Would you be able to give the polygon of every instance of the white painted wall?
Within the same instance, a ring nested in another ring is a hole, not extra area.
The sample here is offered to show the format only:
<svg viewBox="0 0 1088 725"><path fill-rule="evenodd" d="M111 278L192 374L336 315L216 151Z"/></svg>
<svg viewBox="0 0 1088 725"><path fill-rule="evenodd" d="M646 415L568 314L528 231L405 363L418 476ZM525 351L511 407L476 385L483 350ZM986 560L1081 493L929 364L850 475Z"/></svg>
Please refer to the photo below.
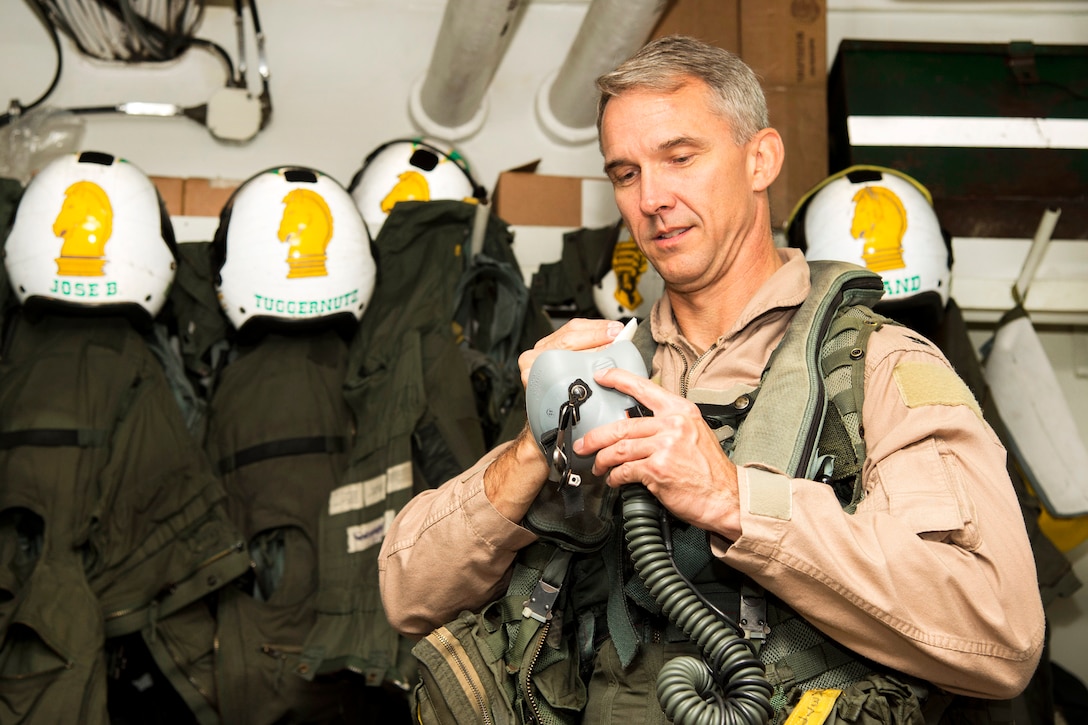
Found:
<svg viewBox="0 0 1088 725"><path fill-rule="evenodd" d="M123 155L152 175L210 177L237 181L272 165L301 164L318 168L347 184L367 153L388 139L415 133L408 114L409 87L425 73L445 9L444 0L266 0L259 5L272 77L273 123L246 145L229 145L214 140L202 126L184 118L156 119L98 116L86 120L82 146ZM589 0L529 0L489 90L487 117L479 134L458 144L481 182L490 188L500 171L539 158L541 173L599 176L600 160L594 143L572 146L555 143L541 129L533 114L533 101L542 83L561 63L587 9ZM842 38L983 42L1031 40L1037 43L1078 44L1088 42L1088 0L1051 1L828 0L828 63ZM113 104L139 100L194 105L204 102L224 83L222 68L210 55L196 51L166 66L119 66L86 60L65 43L64 70L49 104L58 107ZM49 37L22 1L0 2L0 99L31 103L48 86L56 65ZM1046 329L1043 339L1083 434L1088 433L1088 349L1083 318ZM1055 659L1088 682L1088 586L1075 597L1052 606ZM201 34L234 52L233 16L227 6L209 6ZM1087 276L1088 246L1077 245L1039 274ZM998 295L1006 292L1021 260L1022 256L1001 260L993 287ZM1088 544L1071 553L1079 574L1088 583ZM0 130L0 160L12 138Z"/></svg>

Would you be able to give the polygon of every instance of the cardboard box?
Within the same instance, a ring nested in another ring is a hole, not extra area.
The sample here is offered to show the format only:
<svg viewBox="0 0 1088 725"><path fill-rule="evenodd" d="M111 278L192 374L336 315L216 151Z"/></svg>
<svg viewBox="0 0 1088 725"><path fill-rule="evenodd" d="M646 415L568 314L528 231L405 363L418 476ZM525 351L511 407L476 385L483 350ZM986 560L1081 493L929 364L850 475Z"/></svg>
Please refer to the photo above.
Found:
<svg viewBox="0 0 1088 725"><path fill-rule="evenodd" d="M527 285L531 283L532 277L542 264L559 261L562 255L563 234L582 228L598 228L618 223L620 215L615 203L611 182L605 177L581 177L542 175L535 172L536 162L501 173L495 185L492 199L493 213L508 224L514 236L513 248Z"/></svg>
<svg viewBox="0 0 1088 725"><path fill-rule="evenodd" d="M155 185L166 206L168 214L172 217L182 215L184 196L184 179L173 177L167 177L151 176L151 180Z"/></svg>
<svg viewBox="0 0 1088 725"><path fill-rule="evenodd" d="M187 178L184 185L184 195L183 214L187 216L206 217L218 217L221 211L240 182L230 180L199 178Z"/></svg>
<svg viewBox="0 0 1088 725"><path fill-rule="evenodd" d="M171 219L177 242L202 242L211 240L218 226L220 212L240 182L215 179L166 177L152 176L152 180L163 199Z"/></svg>
<svg viewBox="0 0 1088 725"><path fill-rule="evenodd" d="M674 0L665 11L651 35L651 39L657 38L672 34L688 35L739 54L741 49L740 0Z"/></svg>
<svg viewBox="0 0 1088 725"><path fill-rule="evenodd" d="M171 217L185 216L198 217L218 217L230 196L237 187L239 182L216 179L151 176L151 180L156 186L164 202Z"/></svg>
<svg viewBox="0 0 1088 725"><path fill-rule="evenodd" d="M788 85L809 85L825 88L827 77L827 51L826 6L819 0L740 0L740 55L759 75L765 86Z"/></svg>
<svg viewBox="0 0 1088 725"><path fill-rule="evenodd" d="M765 89L772 126L780 132L785 146L785 162L778 178L770 188L771 224L776 229L782 229L793 208L806 192L828 176L828 131L826 94L823 88L805 85L785 85Z"/></svg>

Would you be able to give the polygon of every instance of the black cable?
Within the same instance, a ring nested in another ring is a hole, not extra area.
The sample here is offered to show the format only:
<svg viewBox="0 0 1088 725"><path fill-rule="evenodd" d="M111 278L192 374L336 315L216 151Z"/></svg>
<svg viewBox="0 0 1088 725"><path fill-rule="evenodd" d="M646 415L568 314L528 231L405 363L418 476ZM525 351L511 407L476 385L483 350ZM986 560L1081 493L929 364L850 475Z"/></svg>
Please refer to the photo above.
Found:
<svg viewBox="0 0 1088 725"><path fill-rule="evenodd" d="M35 15L45 27L52 40L57 61L55 70L52 80L46 90L34 101L27 105L20 105L13 101L19 107L15 113L9 112L0 115L0 128L5 126L26 112L38 107L51 95L58 85L62 67L62 50L56 29L46 16L43 9L34 0L26 0Z"/></svg>
<svg viewBox="0 0 1088 725"><path fill-rule="evenodd" d="M201 38L192 37L187 39L179 49L179 55L192 46L198 47L219 57L226 69L228 81L228 87L237 87L236 82L234 64L228 52L221 46L211 41Z"/></svg>

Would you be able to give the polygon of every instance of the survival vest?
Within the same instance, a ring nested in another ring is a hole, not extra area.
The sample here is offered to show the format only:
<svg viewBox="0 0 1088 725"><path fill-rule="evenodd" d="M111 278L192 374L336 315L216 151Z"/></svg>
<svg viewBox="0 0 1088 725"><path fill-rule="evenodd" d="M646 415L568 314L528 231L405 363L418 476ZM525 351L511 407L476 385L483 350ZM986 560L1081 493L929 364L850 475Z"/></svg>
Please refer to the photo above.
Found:
<svg viewBox="0 0 1088 725"><path fill-rule="evenodd" d="M561 255L558 261L541 264L532 277L531 289L546 311L554 317L584 317L597 318L601 316L593 295L593 287L610 267L612 252L622 228L618 224L599 228L583 228L563 233Z"/></svg>
<svg viewBox="0 0 1088 725"><path fill-rule="evenodd" d="M205 449L227 492L231 517L245 535L254 564L252 575L220 591L217 604L219 653L216 675L222 721L234 724L278 722L289 717L304 722L325 722L340 712L353 711L366 690L342 678L303 679L294 675L306 639L314 623L320 559L318 521L332 491L341 485L353 434L353 419L342 393L347 368L348 346L338 333L328 330L311 334L268 334L238 351L220 374L210 403Z"/></svg>
<svg viewBox="0 0 1088 725"><path fill-rule="evenodd" d="M356 431L343 484L332 492L321 512L318 528L322 555L316 620L295 672L306 679L345 668L361 674L368 685L393 684L407 690L414 670L409 641L395 633L385 617L378 585L377 555L387 528L399 510L418 491L438 485L471 466L486 450L474 391L465 359L451 321L476 218L476 204L446 200L397 203L372 246L378 271L376 288L350 346L344 395L354 415ZM489 222L488 235L505 230Z"/></svg>
<svg viewBox="0 0 1088 725"><path fill-rule="evenodd" d="M142 336L124 319L52 316L30 319L19 309L6 320L0 367L0 467L4 471L0 497L0 526L8 543L0 587L11 595L0 602L0 722L106 722L106 644L119 638L138 634L168 677L198 709L214 707L214 688L199 675L210 668L213 639L200 640L193 632L209 632L210 615L202 600L249 568L238 532L226 516L224 493L180 414L162 369Z"/></svg>

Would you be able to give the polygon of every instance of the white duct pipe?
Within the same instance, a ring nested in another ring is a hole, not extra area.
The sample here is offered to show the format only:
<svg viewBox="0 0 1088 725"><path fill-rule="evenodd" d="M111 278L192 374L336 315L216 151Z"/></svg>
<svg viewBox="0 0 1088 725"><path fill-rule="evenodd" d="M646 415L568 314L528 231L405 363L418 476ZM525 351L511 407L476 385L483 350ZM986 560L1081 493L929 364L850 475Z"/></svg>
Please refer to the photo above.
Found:
<svg viewBox="0 0 1088 725"><path fill-rule="evenodd" d="M521 0L448 0L427 74L413 86L410 98L410 112L414 121L424 132L437 138L454 141L469 137L479 131L487 114L486 93L506 47Z"/></svg>
<svg viewBox="0 0 1088 725"><path fill-rule="evenodd" d="M584 143L596 137L596 92L594 82L598 76L611 70L645 44L668 4L668 0L593 0L562 66L546 80L537 97L536 107L538 117L545 130L558 140L569 143Z"/></svg>

